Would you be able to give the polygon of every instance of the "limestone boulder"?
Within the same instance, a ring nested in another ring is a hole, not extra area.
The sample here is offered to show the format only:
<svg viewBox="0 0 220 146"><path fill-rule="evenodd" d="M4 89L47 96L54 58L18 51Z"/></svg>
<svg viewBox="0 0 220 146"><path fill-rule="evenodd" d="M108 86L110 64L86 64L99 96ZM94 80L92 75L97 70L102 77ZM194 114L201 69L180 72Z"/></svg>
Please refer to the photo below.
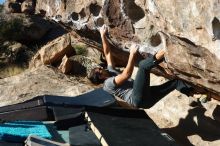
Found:
<svg viewBox="0 0 220 146"><path fill-rule="evenodd" d="M63 57L66 55L69 57L75 54L75 52L71 44L71 39L70 34L65 34L50 42L41 48L38 52L33 58L31 62L30 68L31 67L36 67L43 64L47 64L54 65L61 62Z"/></svg>
<svg viewBox="0 0 220 146"><path fill-rule="evenodd" d="M170 135L179 145L186 146L194 146L192 145L201 146L218 146L220 143L220 135L218 131L220 130L219 123L220 125L220 102L213 99L205 103L198 102L200 101L194 97L189 97L183 94L176 90L167 95L150 109L144 109L151 118L162 130ZM156 75L151 74L151 85L157 85L167 81L164 78L155 76Z"/></svg>
<svg viewBox="0 0 220 146"><path fill-rule="evenodd" d="M96 62L95 58L91 57L87 57L82 55L77 55L73 56L69 58L66 56L63 57L62 62L58 68L60 69L62 73L75 75L79 76L83 76L85 77L90 73L91 69L92 69L97 66L99 65L97 61Z"/></svg>
<svg viewBox="0 0 220 146"><path fill-rule="evenodd" d="M140 52L146 52L153 55L159 50L165 48L167 49L166 57L169 69L173 72L176 77L187 81L193 84L201 86L206 89L217 94L220 94L219 74L217 74L220 62L220 42L219 37L220 27L220 3L216 0L194 0L190 1L184 0L180 1L170 0L166 0L162 1L158 0L93 0L91 1L87 0L83 1L73 0L60 1L52 0L45 1L37 0L36 9L39 11L44 11L46 16L59 22L61 22L75 30L81 37L87 38L87 43L94 41L101 45L98 28L104 24L109 25L109 40L114 47L113 52L115 58L119 58L122 65L126 65L128 56L129 46L134 42L140 45ZM191 68L185 64L187 59L189 63L192 67ZM186 47L182 47L184 43ZM187 51L183 48L188 48ZM184 51L179 51L183 49Z"/></svg>
<svg viewBox="0 0 220 146"><path fill-rule="evenodd" d="M69 74L71 72L72 68L73 68L72 63L69 58L65 55L62 59L62 61L58 68L61 72L65 74Z"/></svg>
<svg viewBox="0 0 220 146"><path fill-rule="evenodd" d="M43 95L49 95L70 96L75 96L95 88L87 83L87 80L83 78L72 77L68 77L65 75L50 67L42 66L41 67L33 69L34 70L27 70L21 74L14 76L8 78L0 79L0 106L11 105L9 104L14 104L25 101L31 99L36 96Z"/></svg>
<svg viewBox="0 0 220 146"><path fill-rule="evenodd" d="M185 39L181 39L174 36L171 36L167 44L167 48L166 60L168 63L169 68L171 69L176 76L177 77L185 80L195 84L196 85L201 87L205 87L211 92L219 94L220 92L219 93L220 85L219 87L220 79L220 65L218 61L219 60L217 56L205 48L201 46L198 46L192 43L186 42Z"/></svg>

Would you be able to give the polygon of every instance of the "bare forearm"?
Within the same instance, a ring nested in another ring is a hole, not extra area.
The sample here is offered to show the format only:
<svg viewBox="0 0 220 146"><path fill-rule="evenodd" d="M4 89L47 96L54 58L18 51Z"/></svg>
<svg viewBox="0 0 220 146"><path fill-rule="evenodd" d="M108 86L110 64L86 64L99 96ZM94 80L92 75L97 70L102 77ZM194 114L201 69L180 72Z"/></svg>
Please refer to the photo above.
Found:
<svg viewBox="0 0 220 146"><path fill-rule="evenodd" d="M128 62L125 69L124 68L123 74L124 74L128 77L126 78L130 78L133 72L134 67L136 59L136 56L138 55L134 54L130 54L129 57Z"/></svg>
<svg viewBox="0 0 220 146"><path fill-rule="evenodd" d="M113 57L111 52L110 45L105 35L101 35L103 47L103 51L108 65L112 66L114 69L115 66Z"/></svg>
<svg viewBox="0 0 220 146"><path fill-rule="evenodd" d="M115 82L117 85L121 85L127 80L131 77L134 67L136 59L136 55L134 54L130 54L129 57L128 62L126 67L123 71L122 73L115 77Z"/></svg>
<svg viewBox="0 0 220 146"><path fill-rule="evenodd" d="M105 35L101 35L103 47L103 50L104 54L110 53L108 52L110 51L109 44Z"/></svg>
<svg viewBox="0 0 220 146"><path fill-rule="evenodd" d="M138 46L134 44L133 44L130 49L130 53L127 65L126 66L126 67L122 73L115 77L115 83L118 85L120 85L124 83L124 82L130 78L133 72L134 67L136 60L137 56Z"/></svg>

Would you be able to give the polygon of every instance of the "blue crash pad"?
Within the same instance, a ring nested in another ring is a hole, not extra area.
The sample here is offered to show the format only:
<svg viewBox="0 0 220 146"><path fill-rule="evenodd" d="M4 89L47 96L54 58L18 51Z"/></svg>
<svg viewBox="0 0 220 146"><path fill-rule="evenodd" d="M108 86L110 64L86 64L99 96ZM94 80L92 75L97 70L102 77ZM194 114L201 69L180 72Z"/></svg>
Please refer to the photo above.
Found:
<svg viewBox="0 0 220 146"><path fill-rule="evenodd" d="M51 139L52 137L47 128L42 122L36 121L15 121L13 122L9 122L1 124L0 125L0 140L7 141L18 142L22 142L30 135L34 135L39 136L43 138Z"/></svg>

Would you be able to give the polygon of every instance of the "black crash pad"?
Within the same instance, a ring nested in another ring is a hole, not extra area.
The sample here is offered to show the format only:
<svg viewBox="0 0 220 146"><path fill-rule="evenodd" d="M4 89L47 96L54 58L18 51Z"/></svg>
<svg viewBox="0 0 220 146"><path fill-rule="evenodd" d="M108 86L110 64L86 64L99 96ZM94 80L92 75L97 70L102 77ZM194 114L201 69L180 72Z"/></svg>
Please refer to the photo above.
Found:
<svg viewBox="0 0 220 146"><path fill-rule="evenodd" d="M0 141L0 146L23 146L23 143L12 143Z"/></svg>
<svg viewBox="0 0 220 146"><path fill-rule="evenodd" d="M58 130L67 130L71 127L83 124L87 123L86 122L84 116L85 107L73 107L75 108L69 107L52 107L54 116L56 122L54 124Z"/></svg>
<svg viewBox="0 0 220 146"><path fill-rule="evenodd" d="M101 88L99 88L81 95L72 97L62 96L57 96L49 95L39 96L25 102L17 104L1 107L0 108L0 119L4 121L19 120L39 120L43 121L48 120L58 120L61 122L56 124L63 126L62 125L63 121L67 121L71 118L72 120L77 119L82 121L82 112L84 108L84 107L89 106L102 107L109 106L115 103L115 101L114 97L105 91ZM64 108L65 107L69 109L58 109L58 107ZM72 125L74 124L70 124L66 126L67 128Z"/></svg>
<svg viewBox="0 0 220 146"><path fill-rule="evenodd" d="M119 109L95 108L87 109L85 116L88 120L89 125L91 125L91 128L104 146L120 146L124 145L129 146L140 146L144 145L155 146L172 146L176 145L175 141L170 137L166 134L163 134L153 121L148 117L144 110L124 109Z"/></svg>
<svg viewBox="0 0 220 146"><path fill-rule="evenodd" d="M78 96L70 97L64 96L46 95L42 96L38 96L30 100L26 101L22 103L12 105L1 107L0 108L0 113L18 110L31 108L41 106L63 106L61 107L68 106L89 106L102 107L109 106L115 103L115 101L114 97L105 91L101 88L88 92Z"/></svg>
<svg viewBox="0 0 220 146"><path fill-rule="evenodd" d="M21 120L29 120L33 121L38 120L42 121L47 120L53 120L53 119L47 107L45 106L39 106L41 107L36 107L25 109L11 110L13 111L4 112L0 113L0 118L2 122L8 121Z"/></svg>
<svg viewBox="0 0 220 146"><path fill-rule="evenodd" d="M41 106L44 106L44 102L42 98L37 98L39 97L35 98L31 100L25 101L26 102L11 105L0 107L0 113L9 112L19 110L28 109Z"/></svg>
<svg viewBox="0 0 220 146"><path fill-rule="evenodd" d="M101 144L97 137L96 136L91 130L92 129L89 129L87 125L83 124L84 125L81 125L69 128L69 142L71 145L72 146L101 146Z"/></svg>
<svg viewBox="0 0 220 146"><path fill-rule="evenodd" d="M43 96L44 103L47 105L52 106L60 105L67 106L89 106L100 107L104 107L109 106L115 103L116 100L115 99L112 95L108 93L101 88L99 88L81 95L73 97L57 96L47 95Z"/></svg>

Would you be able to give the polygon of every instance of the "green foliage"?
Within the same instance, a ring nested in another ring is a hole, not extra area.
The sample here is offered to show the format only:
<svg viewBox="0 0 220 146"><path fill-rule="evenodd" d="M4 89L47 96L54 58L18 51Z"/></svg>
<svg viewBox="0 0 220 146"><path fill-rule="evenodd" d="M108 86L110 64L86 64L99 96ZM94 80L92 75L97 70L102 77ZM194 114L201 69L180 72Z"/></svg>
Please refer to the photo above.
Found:
<svg viewBox="0 0 220 146"><path fill-rule="evenodd" d="M86 56L87 55L87 51L86 46L80 45L77 45L73 46L76 52L76 55L81 55Z"/></svg>
<svg viewBox="0 0 220 146"><path fill-rule="evenodd" d="M7 40L15 40L19 39L22 34L23 26L23 20L21 19L15 18L17 19L13 19L8 21L1 21L0 24L0 38Z"/></svg>

